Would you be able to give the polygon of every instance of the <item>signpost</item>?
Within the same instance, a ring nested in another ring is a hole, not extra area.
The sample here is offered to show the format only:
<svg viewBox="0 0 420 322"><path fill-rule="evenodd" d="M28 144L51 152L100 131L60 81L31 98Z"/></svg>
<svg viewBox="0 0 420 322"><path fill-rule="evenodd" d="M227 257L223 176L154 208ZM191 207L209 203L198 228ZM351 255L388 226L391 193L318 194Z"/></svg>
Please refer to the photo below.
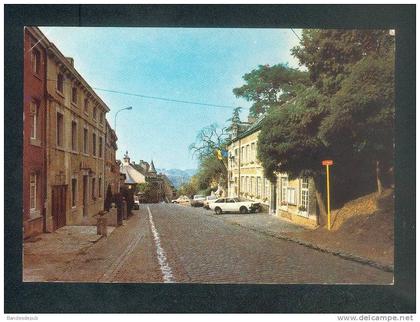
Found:
<svg viewBox="0 0 420 322"><path fill-rule="evenodd" d="M333 165L333 160L323 160L322 163L323 166L326 166L326 170L327 194L327 206L328 224L328 230L331 230L331 223L330 204L330 195L329 176L329 166Z"/></svg>

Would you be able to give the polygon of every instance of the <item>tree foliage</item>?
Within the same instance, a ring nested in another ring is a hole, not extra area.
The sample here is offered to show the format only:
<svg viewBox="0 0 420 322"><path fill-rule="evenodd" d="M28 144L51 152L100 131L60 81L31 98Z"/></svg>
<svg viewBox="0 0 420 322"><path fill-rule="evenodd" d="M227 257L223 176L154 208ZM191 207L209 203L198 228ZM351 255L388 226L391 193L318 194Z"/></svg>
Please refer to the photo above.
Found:
<svg viewBox="0 0 420 322"><path fill-rule="evenodd" d="M393 37L389 35L388 30L348 30L309 29L303 30L300 44L292 49L292 54L299 59L300 64L304 66L308 69L310 79L323 94L332 95L340 89L342 81L351 73L353 66L364 57L372 55L386 56L394 47L394 42Z"/></svg>
<svg viewBox="0 0 420 322"><path fill-rule="evenodd" d="M309 84L308 73L297 69L291 68L284 64L279 64L270 67L269 65L261 65L256 69L244 75L243 78L246 84L238 88L232 89L236 97L241 97L253 103L250 109L250 115L256 117L263 115L272 105L280 105L295 96L299 89Z"/></svg>
<svg viewBox="0 0 420 322"><path fill-rule="evenodd" d="M281 105L272 108L265 119L259 137L258 156L264 167L266 176L274 180L277 172L288 173L292 178L304 175L311 175L314 179L319 194L322 172L321 159L333 158L335 162L334 170L345 187L357 176L361 179L373 176L360 170L357 174L349 170L353 168L376 170L371 165L376 164L378 189L380 193L381 175L378 170L380 164L382 170L392 165L394 149L394 51L393 40L385 30L304 30L300 45L291 51L308 70L312 85L305 88L297 88L292 98Z"/></svg>
<svg viewBox="0 0 420 322"><path fill-rule="evenodd" d="M320 170L320 164L323 157L329 153L325 145L318 135L318 129L325 114L325 97L320 94L314 87L310 87L301 91L297 97L280 108L272 109L263 122L263 126L259 136L258 153L258 157L261 161L265 171L265 176L274 182L276 176L275 173L287 173L292 179L304 175L316 175Z"/></svg>

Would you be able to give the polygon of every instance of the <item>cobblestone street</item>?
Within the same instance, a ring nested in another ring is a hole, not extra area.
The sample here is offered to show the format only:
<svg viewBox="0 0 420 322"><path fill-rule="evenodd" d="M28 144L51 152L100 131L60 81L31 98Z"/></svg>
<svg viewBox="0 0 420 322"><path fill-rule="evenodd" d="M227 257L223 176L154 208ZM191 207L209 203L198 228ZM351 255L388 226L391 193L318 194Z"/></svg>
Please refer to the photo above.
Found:
<svg viewBox="0 0 420 322"><path fill-rule="evenodd" d="M193 208L170 204L145 204L122 226L118 228L107 238L103 238L87 250L81 252L60 272L56 272L50 281L113 282L132 282L147 283L151 282L206 283L346 283L369 284L390 284L393 280L393 274L365 265L311 249L296 243L274 238L230 223L224 219L211 215L210 211L200 208Z"/></svg>

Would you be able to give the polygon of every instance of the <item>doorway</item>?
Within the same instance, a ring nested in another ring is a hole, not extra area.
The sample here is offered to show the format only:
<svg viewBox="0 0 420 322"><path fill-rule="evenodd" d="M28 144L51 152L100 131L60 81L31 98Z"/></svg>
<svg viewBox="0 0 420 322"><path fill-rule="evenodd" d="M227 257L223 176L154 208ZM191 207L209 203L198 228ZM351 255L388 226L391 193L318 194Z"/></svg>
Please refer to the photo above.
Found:
<svg viewBox="0 0 420 322"><path fill-rule="evenodd" d="M66 225L66 200L67 185L58 185L52 187L52 206L53 228L54 231Z"/></svg>

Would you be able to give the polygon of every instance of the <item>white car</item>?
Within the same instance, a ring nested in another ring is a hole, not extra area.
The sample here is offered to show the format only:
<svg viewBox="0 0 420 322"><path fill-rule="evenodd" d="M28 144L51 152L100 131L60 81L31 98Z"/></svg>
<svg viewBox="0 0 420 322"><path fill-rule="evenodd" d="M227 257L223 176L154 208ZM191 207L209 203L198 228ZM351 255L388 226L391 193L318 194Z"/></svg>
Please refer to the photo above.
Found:
<svg viewBox="0 0 420 322"><path fill-rule="evenodd" d="M204 195L194 195L194 196L191 202L191 206L195 207L199 207L204 205L204 200L205 202L206 198Z"/></svg>
<svg viewBox="0 0 420 322"><path fill-rule="evenodd" d="M212 203L213 203L219 198L216 196L207 196L205 202L204 200L204 204L203 207L207 209L210 209L209 205Z"/></svg>
<svg viewBox="0 0 420 322"><path fill-rule="evenodd" d="M187 196L180 196L180 197L174 200L172 200L172 203L177 204L190 204L191 201L190 200Z"/></svg>
<svg viewBox="0 0 420 322"><path fill-rule="evenodd" d="M242 201L238 198L219 198L214 202L209 205L210 209L214 210L216 214L220 214L224 212L239 212L243 214L250 212L258 212L261 205L257 202L249 201Z"/></svg>

